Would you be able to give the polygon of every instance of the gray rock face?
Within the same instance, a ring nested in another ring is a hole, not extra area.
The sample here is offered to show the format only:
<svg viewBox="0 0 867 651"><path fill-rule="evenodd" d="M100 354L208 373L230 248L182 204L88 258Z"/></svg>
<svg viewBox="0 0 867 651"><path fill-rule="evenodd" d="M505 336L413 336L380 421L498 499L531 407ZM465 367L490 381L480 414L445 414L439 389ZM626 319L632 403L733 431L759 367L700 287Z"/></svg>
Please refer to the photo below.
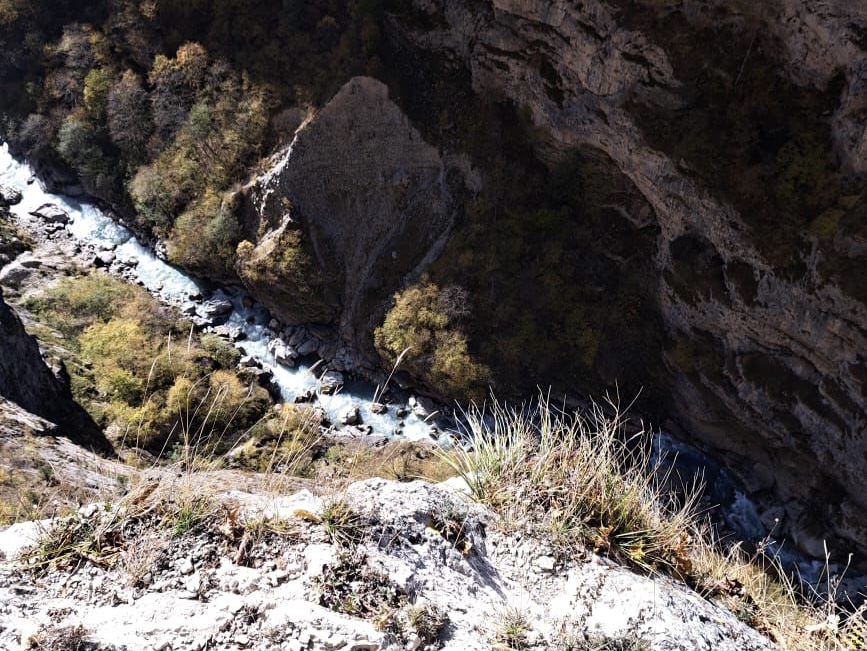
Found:
<svg viewBox="0 0 867 651"><path fill-rule="evenodd" d="M41 219L46 222L56 224L65 224L69 222L69 215L61 208L53 204L45 204L30 213L32 215Z"/></svg>
<svg viewBox="0 0 867 651"><path fill-rule="evenodd" d="M783 506L783 526L805 552L822 555L822 535L837 534L837 551L856 550L867 556L867 496L863 489L867 441L863 434L867 416L867 306L850 287L853 272L828 272L830 263L864 269L867 244L856 227L837 233L831 242L800 231L801 260L785 269L771 257L766 241L786 235L783 225L761 238L754 233L751 213L725 201L711 179L697 176L686 161L648 143L653 135L637 123L643 113L693 110L681 74L686 64L673 64L672 45L661 31L656 3L542 0L415 0L414 7L438 28L396 27L412 46L460 62L469 71L475 92L505 97L527 110L536 132L538 156L551 163L579 147L604 153L648 202L658 233L653 261L658 279L658 309L670 337L698 353L690 364L676 364L669 357L674 409L683 428L730 465L753 493ZM676 10L685 30L711 30L726 27L742 34L757 33L763 55L780 60L778 73L798 92L824 94L834 75L842 75L846 82L829 121L831 136L845 168L864 172L867 125L862 108L867 100L867 54L861 35L867 27L867 6L842 0L818 3L783 0L761 4L745 14L729 13L720 2L695 0ZM751 75L754 62L747 51L740 74ZM770 527L778 511L768 511L765 524Z"/></svg>
<svg viewBox="0 0 867 651"><path fill-rule="evenodd" d="M381 315L380 304L399 288L403 275L417 271L434 259L452 227L456 204L450 162L424 140L389 97L387 86L371 78L354 78L311 120L300 127L291 146L276 155L270 170L249 189L248 232L257 233L255 257L265 252L277 259L286 248L278 242L288 230L302 228L306 246L314 258L312 271L333 278L327 285L335 292L338 305L313 311L301 305L297 290L277 297L273 288L256 291L266 302L271 294L269 308L288 322L297 322L300 314L338 322L341 337L349 344L369 346L369 334Z"/></svg>
<svg viewBox="0 0 867 651"><path fill-rule="evenodd" d="M63 435L78 443L102 451L109 451L111 447L90 418L82 408L73 401L71 395L64 390L43 360L36 341L26 333L20 321L0 296L0 397L37 416L52 423L56 427L44 425L30 427L32 431Z"/></svg>

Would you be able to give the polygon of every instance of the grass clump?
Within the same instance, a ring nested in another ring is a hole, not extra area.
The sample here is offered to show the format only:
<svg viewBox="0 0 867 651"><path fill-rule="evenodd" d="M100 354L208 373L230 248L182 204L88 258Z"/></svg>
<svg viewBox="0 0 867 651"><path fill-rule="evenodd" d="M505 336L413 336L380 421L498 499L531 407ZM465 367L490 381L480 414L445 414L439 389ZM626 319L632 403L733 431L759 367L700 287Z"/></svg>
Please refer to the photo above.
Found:
<svg viewBox="0 0 867 651"><path fill-rule="evenodd" d="M813 649L817 651L859 651L867 647L867 603L853 609L838 602L837 597L841 577L832 578L826 564L823 591L805 584L787 573L778 557L767 552L767 541L762 541L752 554L747 553L739 543L725 548L708 532L697 537L691 553L693 564L693 583L700 594L726 607L744 623L758 630L786 649Z"/></svg>
<svg viewBox="0 0 867 651"><path fill-rule="evenodd" d="M88 515L78 511L66 517L55 520L43 531L33 548L23 554L21 558L27 568L42 574L57 566L70 567L86 561L101 565L109 564L118 550L119 539L115 527L117 523L116 513L108 510L96 510Z"/></svg>
<svg viewBox="0 0 867 651"><path fill-rule="evenodd" d="M85 651L99 647L86 641L87 631L80 625L75 626L50 626L41 630L29 640L29 648L39 651Z"/></svg>
<svg viewBox="0 0 867 651"><path fill-rule="evenodd" d="M364 518L343 499L332 499L324 504L319 515L319 522L333 544L345 547L351 547L357 545L363 539L366 522Z"/></svg>
<svg viewBox="0 0 867 651"><path fill-rule="evenodd" d="M473 496L499 513L506 525L547 540L565 556L577 547L590 548L643 571L668 573L734 613L739 619L787 649L847 650L864 649L866 607L845 609L834 600L839 583L829 579L821 595L788 574L777 557L768 554L765 544L749 555L740 544L725 545L715 537L712 526L698 520L699 483L674 482L659 460L652 460L648 438L643 433L627 436L621 415L614 404L607 413L597 405L587 414L568 415L553 407L543 395L533 408L514 409L496 402L486 409L472 408L466 415L466 446L442 454L466 482ZM643 649L639 640L578 640L567 649ZM677 495L666 488L673 483L683 485ZM506 648L518 648L503 639L499 642Z"/></svg>
<svg viewBox="0 0 867 651"><path fill-rule="evenodd" d="M521 650L529 648L528 634L531 629L531 624L526 614L516 608L507 608L498 615L492 633L492 641L496 648L515 650Z"/></svg>
<svg viewBox="0 0 867 651"><path fill-rule="evenodd" d="M589 415L568 415L558 410L542 397L534 409L513 409L496 402L486 411L475 407L467 413L467 448L458 448L446 456L456 471L468 484L474 497L498 511L509 523L550 539L560 550L571 550L577 542L647 571L661 569L680 574L689 572L689 546L696 519L697 489L680 499L663 489L668 476L651 458L648 436L625 436L623 420L615 408L613 416L606 416L601 407L595 407Z"/></svg>

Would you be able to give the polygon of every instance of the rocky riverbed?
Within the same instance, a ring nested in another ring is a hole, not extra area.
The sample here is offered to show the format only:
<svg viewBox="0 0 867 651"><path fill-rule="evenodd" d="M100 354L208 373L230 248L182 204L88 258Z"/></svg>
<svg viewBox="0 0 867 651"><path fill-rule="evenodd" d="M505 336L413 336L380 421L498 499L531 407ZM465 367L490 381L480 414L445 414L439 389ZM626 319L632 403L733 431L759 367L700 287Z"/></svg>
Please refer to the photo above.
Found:
<svg viewBox="0 0 867 651"><path fill-rule="evenodd" d="M403 373L395 373L390 383L374 384L360 375L370 376L370 370L361 369L352 349L340 343L336 333L326 326L286 326L239 288L219 288L190 276L165 262L156 252L139 243L133 234L95 206L67 197L46 192L26 165L14 160L4 145L0 153L0 180L3 184L3 202L9 206L17 227L30 236L34 243L31 251L19 255L0 268L0 283L12 297L37 290L74 267L102 271L141 285L162 302L175 306L195 327L219 335L243 351L241 364L281 400L291 402L314 402L321 410L323 427L351 437L406 437L410 439L437 438L450 425L450 409L412 391Z"/></svg>

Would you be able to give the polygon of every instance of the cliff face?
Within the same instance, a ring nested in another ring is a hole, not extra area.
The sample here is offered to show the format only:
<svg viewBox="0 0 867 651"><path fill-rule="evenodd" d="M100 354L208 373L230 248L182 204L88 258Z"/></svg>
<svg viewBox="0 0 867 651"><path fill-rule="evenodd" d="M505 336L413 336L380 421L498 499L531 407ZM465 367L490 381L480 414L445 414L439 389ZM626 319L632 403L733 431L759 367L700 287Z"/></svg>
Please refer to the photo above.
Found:
<svg viewBox="0 0 867 651"><path fill-rule="evenodd" d="M19 319L0 296L0 433L26 431L66 436L74 442L102 452L107 452L112 449L95 424L82 408L74 402L68 391L63 388L43 361L36 341L26 333Z"/></svg>
<svg viewBox="0 0 867 651"><path fill-rule="evenodd" d="M822 554L821 537L834 534L843 547L867 552L867 503L861 480L867 455L867 276L867 206L862 185L867 166L867 7L842 0L773 0L761 3L736 0L410 0L389 5L397 11L377 18L376 53L369 70L389 83L355 77L296 131L293 143L275 155L268 170L243 191L240 203L242 241L233 267L250 290L286 322L336 324L342 339L375 366L371 337L395 291L428 270L440 286L461 285L470 299L470 351L493 370L498 392L528 395L540 384L571 393L621 388L630 397L643 388L642 406L723 459L768 507L763 517L770 528L778 518L805 551Z"/></svg>
<svg viewBox="0 0 867 651"><path fill-rule="evenodd" d="M656 304L668 341L657 362L667 370L673 414L684 429L727 460L752 490L783 506L766 514L769 525L780 515L803 549L820 555L822 532L832 531L846 540L845 546L867 551L867 500L863 491L867 414L867 309L864 277L852 273L864 264L867 247L861 186L851 174L864 172L867 141L864 114L867 99L867 8L844 2L729 3L705 1L674 2L495 0L488 2L416 0L414 16L395 19L393 26L404 48L433 53L468 71L476 94L507 98L531 116L537 155L551 167L579 147L603 153L649 204L657 231L651 259Z"/></svg>
<svg viewBox="0 0 867 651"><path fill-rule="evenodd" d="M387 87L375 79L360 77L349 81L321 111L299 128L292 144L275 156L272 168L248 189L244 225L256 246L240 256L239 275L280 316L289 322L337 321L342 339L363 351L381 317L380 301L398 289L403 278L425 267L445 242L452 227L457 205L455 194L464 186L460 170L425 141L396 105L389 100ZM297 239L302 228L305 238Z"/></svg>

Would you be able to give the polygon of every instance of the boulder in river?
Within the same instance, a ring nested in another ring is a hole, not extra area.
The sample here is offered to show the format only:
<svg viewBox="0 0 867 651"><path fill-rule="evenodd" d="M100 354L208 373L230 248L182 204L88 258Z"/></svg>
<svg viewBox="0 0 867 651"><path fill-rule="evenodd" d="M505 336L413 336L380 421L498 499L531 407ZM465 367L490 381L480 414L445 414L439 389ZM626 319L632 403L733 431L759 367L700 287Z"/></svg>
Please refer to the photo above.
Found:
<svg viewBox="0 0 867 651"><path fill-rule="evenodd" d="M288 367L294 367L297 353L293 348L280 339L276 338L270 341L268 345L268 349L274 356L276 363Z"/></svg>
<svg viewBox="0 0 867 651"><path fill-rule="evenodd" d="M48 223L61 224L69 224L70 218L67 212L55 204L47 203L30 212L31 215L39 218Z"/></svg>
<svg viewBox="0 0 867 651"><path fill-rule="evenodd" d="M215 318L228 315L233 310L233 304L226 298L218 297L214 297L199 305L197 310L200 315L207 318Z"/></svg>
<svg viewBox="0 0 867 651"><path fill-rule="evenodd" d="M432 417L438 414L440 410L437 404L429 398L422 396L411 396L408 403L413 413L419 418L424 420Z"/></svg>
<svg viewBox="0 0 867 651"><path fill-rule="evenodd" d="M19 204L23 197L21 192L15 188L3 185L0 185L0 207L8 207Z"/></svg>
<svg viewBox="0 0 867 651"><path fill-rule="evenodd" d="M327 370L319 379L319 392L324 395L331 395L337 392L344 384L344 377L342 373L332 370Z"/></svg>
<svg viewBox="0 0 867 651"><path fill-rule="evenodd" d="M352 405L339 415L339 421L342 425L349 426L356 426L361 424L361 416L359 408L357 405Z"/></svg>

